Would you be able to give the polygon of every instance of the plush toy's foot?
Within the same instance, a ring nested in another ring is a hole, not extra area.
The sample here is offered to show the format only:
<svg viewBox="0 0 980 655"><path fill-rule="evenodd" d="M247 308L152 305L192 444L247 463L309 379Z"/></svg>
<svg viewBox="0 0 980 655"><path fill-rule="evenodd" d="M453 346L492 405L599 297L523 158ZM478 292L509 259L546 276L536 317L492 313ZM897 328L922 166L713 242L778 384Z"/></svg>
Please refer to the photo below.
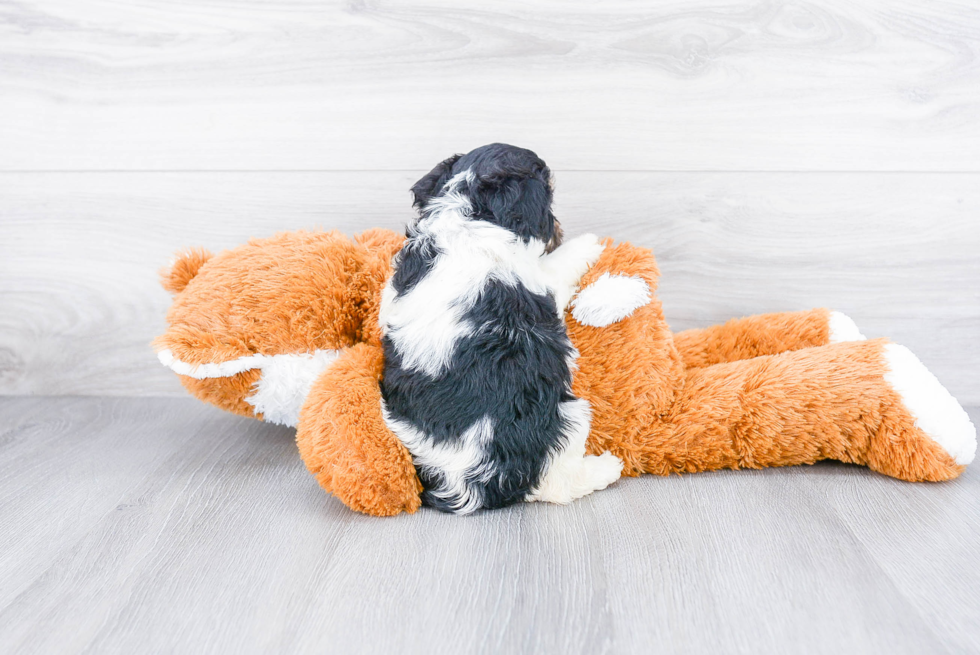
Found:
<svg viewBox="0 0 980 655"><path fill-rule="evenodd" d="M852 319L843 313L836 311L830 311L828 321L828 343L837 343L851 341L863 341L867 339L860 331L858 327Z"/></svg>
<svg viewBox="0 0 980 655"><path fill-rule="evenodd" d="M908 348L895 344L885 344L884 355L888 370L883 378L900 397L902 404L914 422L916 438L927 439L933 443L924 447L924 451L934 451L932 444L937 446L952 459L957 467L964 467L973 461L976 450L976 430L965 411L946 389Z"/></svg>

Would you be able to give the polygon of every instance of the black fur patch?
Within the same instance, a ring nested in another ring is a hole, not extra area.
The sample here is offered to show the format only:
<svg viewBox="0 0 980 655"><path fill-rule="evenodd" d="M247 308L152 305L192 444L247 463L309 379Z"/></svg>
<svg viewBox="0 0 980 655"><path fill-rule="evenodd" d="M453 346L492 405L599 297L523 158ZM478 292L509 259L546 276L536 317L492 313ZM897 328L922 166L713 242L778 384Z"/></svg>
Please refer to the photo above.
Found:
<svg viewBox="0 0 980 655"><path fill-rule="evenodd" d="M552 298L495 280L488 281L476 304L463 318L477 328L476 333L459 341L448 368L437 378L402 368L400 355L388 338L384 338L385 374L380 387L391 417L408 422L439 444L450 444L482 417L491 417L495 435L488 447L488 458L495 468L490 479L470 479L468 484L478 487L485 508L496 508L520 502L540 481L549 457L566 444L558 403L573 400L568 360L573 350ZM423 502L444 511L454 510L434 494L445 482L438 471L418 469L424 487Z"/></svg>

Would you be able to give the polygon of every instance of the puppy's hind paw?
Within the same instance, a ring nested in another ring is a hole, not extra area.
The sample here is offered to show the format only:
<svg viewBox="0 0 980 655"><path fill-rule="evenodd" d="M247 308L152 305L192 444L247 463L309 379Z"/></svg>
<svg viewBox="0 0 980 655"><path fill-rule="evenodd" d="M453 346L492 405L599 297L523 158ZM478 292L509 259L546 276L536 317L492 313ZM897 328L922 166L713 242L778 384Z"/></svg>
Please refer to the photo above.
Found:
<svg viewBox="0 0 980 655"><path fill-rule="evenodd" d="M608 451L598 456L570 457L561 458L553 464L539 487L528 496L527 500L564 504L605 488L620 478L623 466L623 462Z"/></svg>
<svg viewBox="0 0 980 655"><path fill-rule="evenodd" d="M623 461L608 451L607 451L597 456L593 456L587 455L584 459L585 466L588 470L588 474L592 487L591 491L597 491L605 488L619 479L622 473L623 467Z"/></svg>

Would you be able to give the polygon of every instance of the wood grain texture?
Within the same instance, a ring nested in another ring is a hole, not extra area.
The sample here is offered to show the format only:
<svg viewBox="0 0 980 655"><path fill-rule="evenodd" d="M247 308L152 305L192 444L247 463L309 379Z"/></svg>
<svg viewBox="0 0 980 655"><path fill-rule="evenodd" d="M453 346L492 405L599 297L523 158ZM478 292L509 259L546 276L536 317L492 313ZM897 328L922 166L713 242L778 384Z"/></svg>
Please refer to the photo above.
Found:
<svg viewBox="0 0 980 655"><path fill-rule="evenodd" d="M980 650L980 627L974 610L980 600L980 469L973 467L957 480L939 484L908 484L844 464L628 480L566 507L532 504L460 518L422 509L417 515L381 520L353 514L321 492L294 452L293 431L225 415L188 399L0 398L0 653L151 652L240 653L542 653L965 653Z"/></svg>
<svg viewBox="0 0 980 655"><path fill-rule="evenodd" d="M980 8L973 2L898 0L812 0L808 2L750 2L746 0L675 0L644 4L625 0L554 2L429 0L418 2L280 0L272 4L245 0L135 0L123 3L112 0L8 0L0 4L0 170L421 169L450 153L494 141L516 142L542 152L557 170L857 170L980 171Z"/></svg>
<svg viewBox="0 0 980 655"><path fill-rule="evenodd" d="M980 176L972 174L614 173L558 172L556 210L569 235L590 231L654 248L663 273L660 295L674 329L712 324L745 314L829 306L850 314L870 337L887 336L912 348L964 404L980 404L980 387L974 374L980 363ZM407 189L421 172L349 172L345 173L224 173L0 174L5 191L0 202L3 236L0 240L0 394L184 395L175 377L157 363L147 343L161 331L169 297L157 284L155 273L179 247L201 245L219 251L252 237L305 226L354 232L376 225L400 230L410 215Z"/></svg>

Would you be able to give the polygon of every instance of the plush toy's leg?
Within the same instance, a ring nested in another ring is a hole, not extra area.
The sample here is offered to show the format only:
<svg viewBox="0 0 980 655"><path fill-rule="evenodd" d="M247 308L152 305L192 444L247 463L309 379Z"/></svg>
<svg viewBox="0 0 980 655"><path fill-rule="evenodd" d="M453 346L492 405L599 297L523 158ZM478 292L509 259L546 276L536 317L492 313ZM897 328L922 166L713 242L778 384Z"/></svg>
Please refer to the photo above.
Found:
<svg viewBox="0 0 980 655"><path fill-rule="evenodd" d="M297 441L302 459L324 489L333 494L351 509L374 515L389 516L404 511L413 514L421 504L421 487L409 452L384 423L381 410L381 397L378 383L383 370L383 352L379 347L359 344L350 348L321 374L313 386L303 406L297 431Z"/></svg>
<svg viewBox="0 0 980 655"><path fill-rule="evenodd" d="M865 339L851 319L842 313L821 308L806 311L766 314L730 320L724 324L701 329L687 330L674 334L674 342L687 368L702 367L722 363L847 341L859 341Z"/></svg>
<svg viewBox="0 0 980 655"><path fill-rule="evenodd" d="M836 344L690 370L685 383L670 413L652 431L644 450L644 470L660 474L727 468L754 468L812 463L825 458L861 464L888 475L910 481L938 481L956 477L974 457L977 432L964 411L928 370L906 348L880 340Z"/></svg>

